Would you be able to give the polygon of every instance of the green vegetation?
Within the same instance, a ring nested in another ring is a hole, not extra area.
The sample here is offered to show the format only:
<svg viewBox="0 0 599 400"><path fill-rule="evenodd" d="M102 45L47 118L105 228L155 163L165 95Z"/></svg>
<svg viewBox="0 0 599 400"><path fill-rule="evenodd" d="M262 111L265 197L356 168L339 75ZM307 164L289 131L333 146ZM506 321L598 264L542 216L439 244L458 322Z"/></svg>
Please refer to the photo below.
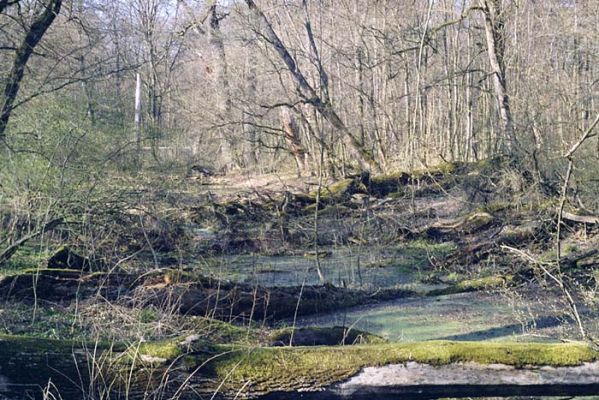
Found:
<svg viewBox="0 0 599 400"><path fill-rule="evenodd" d="M335 201L340 201L346 199L356 193L365 193L368 191L359 180L351 178L347 178L324 187L320 190L320 200L324 202ZM313 191L309 193L312 198L316 198L317 191Z"/></svg>
<svg viewBox="0 0 599 400"><path fill-rule="evenodd" d="M51 253L49 251L31 246L25 245L20 247L17 251L0 269L0 276L13 274L34 269L38 267L45 268L46 262Z"/></svg>
<svg viewBox="0 0 599 400"><path fill-rule="evenodd" d="M176 358L182 354L182 350L177 343L176 340L163 340L165 341L151 342L144 342L139 345L137 351L140 355L144 355L148 356L167 360L171 360Z"/></svg>
<svg viewBox="0 0 599 400"><path fill-rule="evenodd" d="M80 342L68 340L60 340L48 338L44 338L22 335L18 335L0 334L0 354L16 353L20 352L33 353L44 353L51 349L71 349L76 346L81 346Z"/></svg>
<svg viewBox="0 0 599 400"><path fill-rule="evenodd" d="M82 387L102 392L82 394L89 398L130 397L134 389L105 381L103 361L127 372L127 386L138 373L159 371L150 395L166 394L173 366L179 383L201 362L216 358L195 384L201 392L213 377L235 389L247 383L261 390L315 388L352 376L365 366L414 361L437 365L457 362L502 363L513 365L573 365L599 359L597 352L583 344L476 343L472 340L582 340L599 344L599 208L598 117L594 90L598 81L596 17L588 2L555 2L543 8L532 2L479 1L479 8L434 2L404 2L398 12L386 2L355 0L355 12L340 12L335 2L303 2L301 11L279 0L267 3L223 1L189 7L174 1L67 2L63 0L0 0L0 288L0 399L6 386L57 389L43 397L77 398ZM389 29L363 29L379 25L382 14ZM62 391L69 380L78 395ZM281 21L272 10L290 11ZM310 46L294 29L304 28Z"/></svg>

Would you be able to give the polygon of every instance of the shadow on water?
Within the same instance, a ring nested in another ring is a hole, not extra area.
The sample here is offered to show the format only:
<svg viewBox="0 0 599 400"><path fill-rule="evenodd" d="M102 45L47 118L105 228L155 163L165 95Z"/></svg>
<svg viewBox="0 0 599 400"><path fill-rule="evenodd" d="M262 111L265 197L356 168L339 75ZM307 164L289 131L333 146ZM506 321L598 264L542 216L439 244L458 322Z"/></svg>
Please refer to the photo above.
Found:
<svg viewBox="0 0 599 400"><path fill-rule="evenodd" d="M455 335L451 335L439 338L442 340L473 341L488 340L514 335L522 334L532 327L539 329L555 327L570 319L565 316L560 317L550 316L543 316L535 319L535 321L525 324L510 324L498 327L494 327L477 331Z"/></svg>

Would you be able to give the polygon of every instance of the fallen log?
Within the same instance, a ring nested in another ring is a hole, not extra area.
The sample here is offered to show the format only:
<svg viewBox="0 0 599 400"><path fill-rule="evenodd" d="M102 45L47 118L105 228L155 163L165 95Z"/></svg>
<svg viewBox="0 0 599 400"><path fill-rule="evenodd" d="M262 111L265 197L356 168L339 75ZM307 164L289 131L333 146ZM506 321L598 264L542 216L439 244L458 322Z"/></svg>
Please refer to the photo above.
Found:
<svg viewBox="0 0 599 400"><path fill-rule="evenodd" d="M579 223L590 224L599 224L599 216L589 215L582 215L574 214L566 211L562 211L562 219L565 220Z"/></svg>
<svg viewBox="0 0 599 400"><path fill-rule="evenodd" d="M171 284L162 283L138 286L135 290L134 298L141 299L144 306L150 304L160 307L175 308L182 314L205 316L219 319L230 320L238 319L259 321L280 319L326 312L337 309L387 300L418 295L415 291L397 289L381 290L374 292L337 287L329 284L313 286L280 287L270 288L204 278L194 278L193 281Z"/></svg>
<svg viewBox="0 0 599 400"><path fill-rule="evenodd" d="M463 342L433 341L429 342L397 343L377 345L282 348L261 348L235 351L215 361L209 366L216 376L215 382L222 382L219 392L223 398L242 397L273 400L292 399L387 399L400 398L417 399L438 398L440 394L462 397L497 394L513 395L524 394L536 395L594 393L599 387L599 365L596 352L584 344L564 344Z"/></svg>

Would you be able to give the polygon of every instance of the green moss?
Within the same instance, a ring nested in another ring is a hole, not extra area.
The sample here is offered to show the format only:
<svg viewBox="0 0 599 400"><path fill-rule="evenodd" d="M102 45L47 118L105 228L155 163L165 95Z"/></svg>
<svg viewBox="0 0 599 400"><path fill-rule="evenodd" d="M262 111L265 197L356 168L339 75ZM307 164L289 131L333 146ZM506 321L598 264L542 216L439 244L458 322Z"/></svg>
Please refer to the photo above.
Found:
<svg viewBox="0 0 599 400"><path fill-rule="evenodd" d="M168 360L171 360L176 358L182 354L182 350L181 350L176 342L177 341L167 340L168 341L151 342L147 342L141 343L137 351L139 354Z"/></svg>
<svg viewBox="0 0 599 400"><path fill-rule="evenodd" d="M425 169L415 170L412 174L413 179L419 179L426 176L434 176L438 177L455 173L457 170L457 164L450 162L444 162L431 166Z"/></svg>
<svg viewBox="0 0 599 400"><path fill-rule="evenodd" d="M397 185L398 183L406 181L408 179L408 175L404 172L395 172L390 174L378 175L374 176L370 178L370 183L374 185Z"/></svg>
<svg viewBox="0 0 599 400"><path fill-rule="evenodd" d="M397 196L401 195L402 187L411 181L410 175L404 172L396 172L388 174L372 176L369 180L369 191L372 195L379 196L387 196L393 193Z"/></svg>
<svg viewBox="0 0 599 400"><path fill-rule="evenodd" d="M72 356L73 351L77 349L95 348L99 351L111 350L112 351L123 351L127 348L124 344L120 343L111 342L103 340L62 340L23 335L14 335L0 334L0 355L11 353L38 353L43 354L65 352L70 356Z"/></svg>
<svg viewBox="0 0 599 400"><path fill-rule="evenodd" d="M64 350L71 349L76 346L81 346L81 344L74 341L66 340L60 340L19 335L10 335L0 334L0 353L7 352L11 352L16 353L21 352L25 352L29 353L34 352L46 352L52 349L60 349Z"/></svg>
<svg viewBox="0 0 599 400"><path fill-rule="evenodd" d="M457 286L462 289L466 291L470 291L488 289L498 287L504 285L504 284L513 280L513 276L509 275L508 276L498 275L492 275L490 276L465 280L458 283Z"/></svg>
<svg viewBox="0 0 599 400"><path fill-rule="evenodd" d="M438 164L433 167L433 169L440 173L447 174L451 174L456 173L458 168L459 164L455 162L443 162L439 164Z"/></svg>
<svg viewBox="0 0 599 400"><path fill-rule="evenodd" d="M356 193L364 193L368 191L359 179L346 178L321 189L320 194L320 201L335 201L342 200ZM317 196L317 191L312 191L309 195L313 198Z"/></svg>
<svg viewBox="0 0 599 400"><path fill-rule="evenodd" d="M193 326L195 332L201 332L213 343L235 343L254 344L258 342L254 331L249 331L252 333L248 335L248 328L234 325L226 322L204 317L191 317Z"/></svg>
<svg viewBox="0 0 599 400"><path fill-rule="evenodd" d="M417 239L409 241L405 245L405 251L409 252L414 251L421 253L425 251L429 253L433 253L435 255L440 255L447 254L456 250L457 250L456 244L452 242L444 242L440 243L423 239Z"/></svg>
<svg viewBox="0 0 599 400"><path fill-rule="evenodd" d="M584 343L547 344L504 342L465 342L432 341L395 344L367 345L332 347L263 348L248 350L237 350L228 357L214 362L213 368L219 380L228 377L227 384L231 388L237 388L251 381L252 390L267 392L275 387L279 390L292 390L304 387L319 388L350 377L366 366L377 366L412 361L435 365L440 365L461 362L474 362L482 364L498 363L520 367L530 365L572 366L598 359L598 353Z"/></svg>

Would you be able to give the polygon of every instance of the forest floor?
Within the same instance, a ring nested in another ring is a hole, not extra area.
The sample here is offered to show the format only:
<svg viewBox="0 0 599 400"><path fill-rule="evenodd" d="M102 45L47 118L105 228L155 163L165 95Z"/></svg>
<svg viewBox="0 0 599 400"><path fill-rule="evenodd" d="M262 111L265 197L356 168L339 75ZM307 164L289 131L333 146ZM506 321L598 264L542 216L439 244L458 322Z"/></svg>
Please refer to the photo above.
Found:
<svg viewBox="0 0 599 400"><path fill-rule="evenodd" d="M325 388L354 376L364 367L411 361L436 365L457 362L568 366L599 360L599 353L581 341L581 327L590 338L599 335L596 291L599 261L597 224L566 219L562 228L560 266L556 267L556 196L543 194L533 181L506 167L500 159L471 164L445 164L421 171L375 176L361 175L335 181L279 175L245 176L156 177L127 182L138 201L110 202L110 212L95 216L91 223L100 231L92 249L80 238L62 236L41 252L35 240L21 247L0 275L0 347L11 366L22 364L21 370L43 368L41 379L0 368L0 397L16 398L46 384L49 376L63 394L82 390L79 378L93 382L85 390L131 391L133 387L147 395L150 387L156 397L219 392L225 397L241 394L251 397ZM130 370L129 379L109 378L98 372L115 365ZM80 357L89 368L67 367ZM61 359L59 348L76 356ZM293 363L292 376L280 371ZM592 370L591 383L599 383L597 372ZM157 179L170 185L156 187Z"/></svg>

